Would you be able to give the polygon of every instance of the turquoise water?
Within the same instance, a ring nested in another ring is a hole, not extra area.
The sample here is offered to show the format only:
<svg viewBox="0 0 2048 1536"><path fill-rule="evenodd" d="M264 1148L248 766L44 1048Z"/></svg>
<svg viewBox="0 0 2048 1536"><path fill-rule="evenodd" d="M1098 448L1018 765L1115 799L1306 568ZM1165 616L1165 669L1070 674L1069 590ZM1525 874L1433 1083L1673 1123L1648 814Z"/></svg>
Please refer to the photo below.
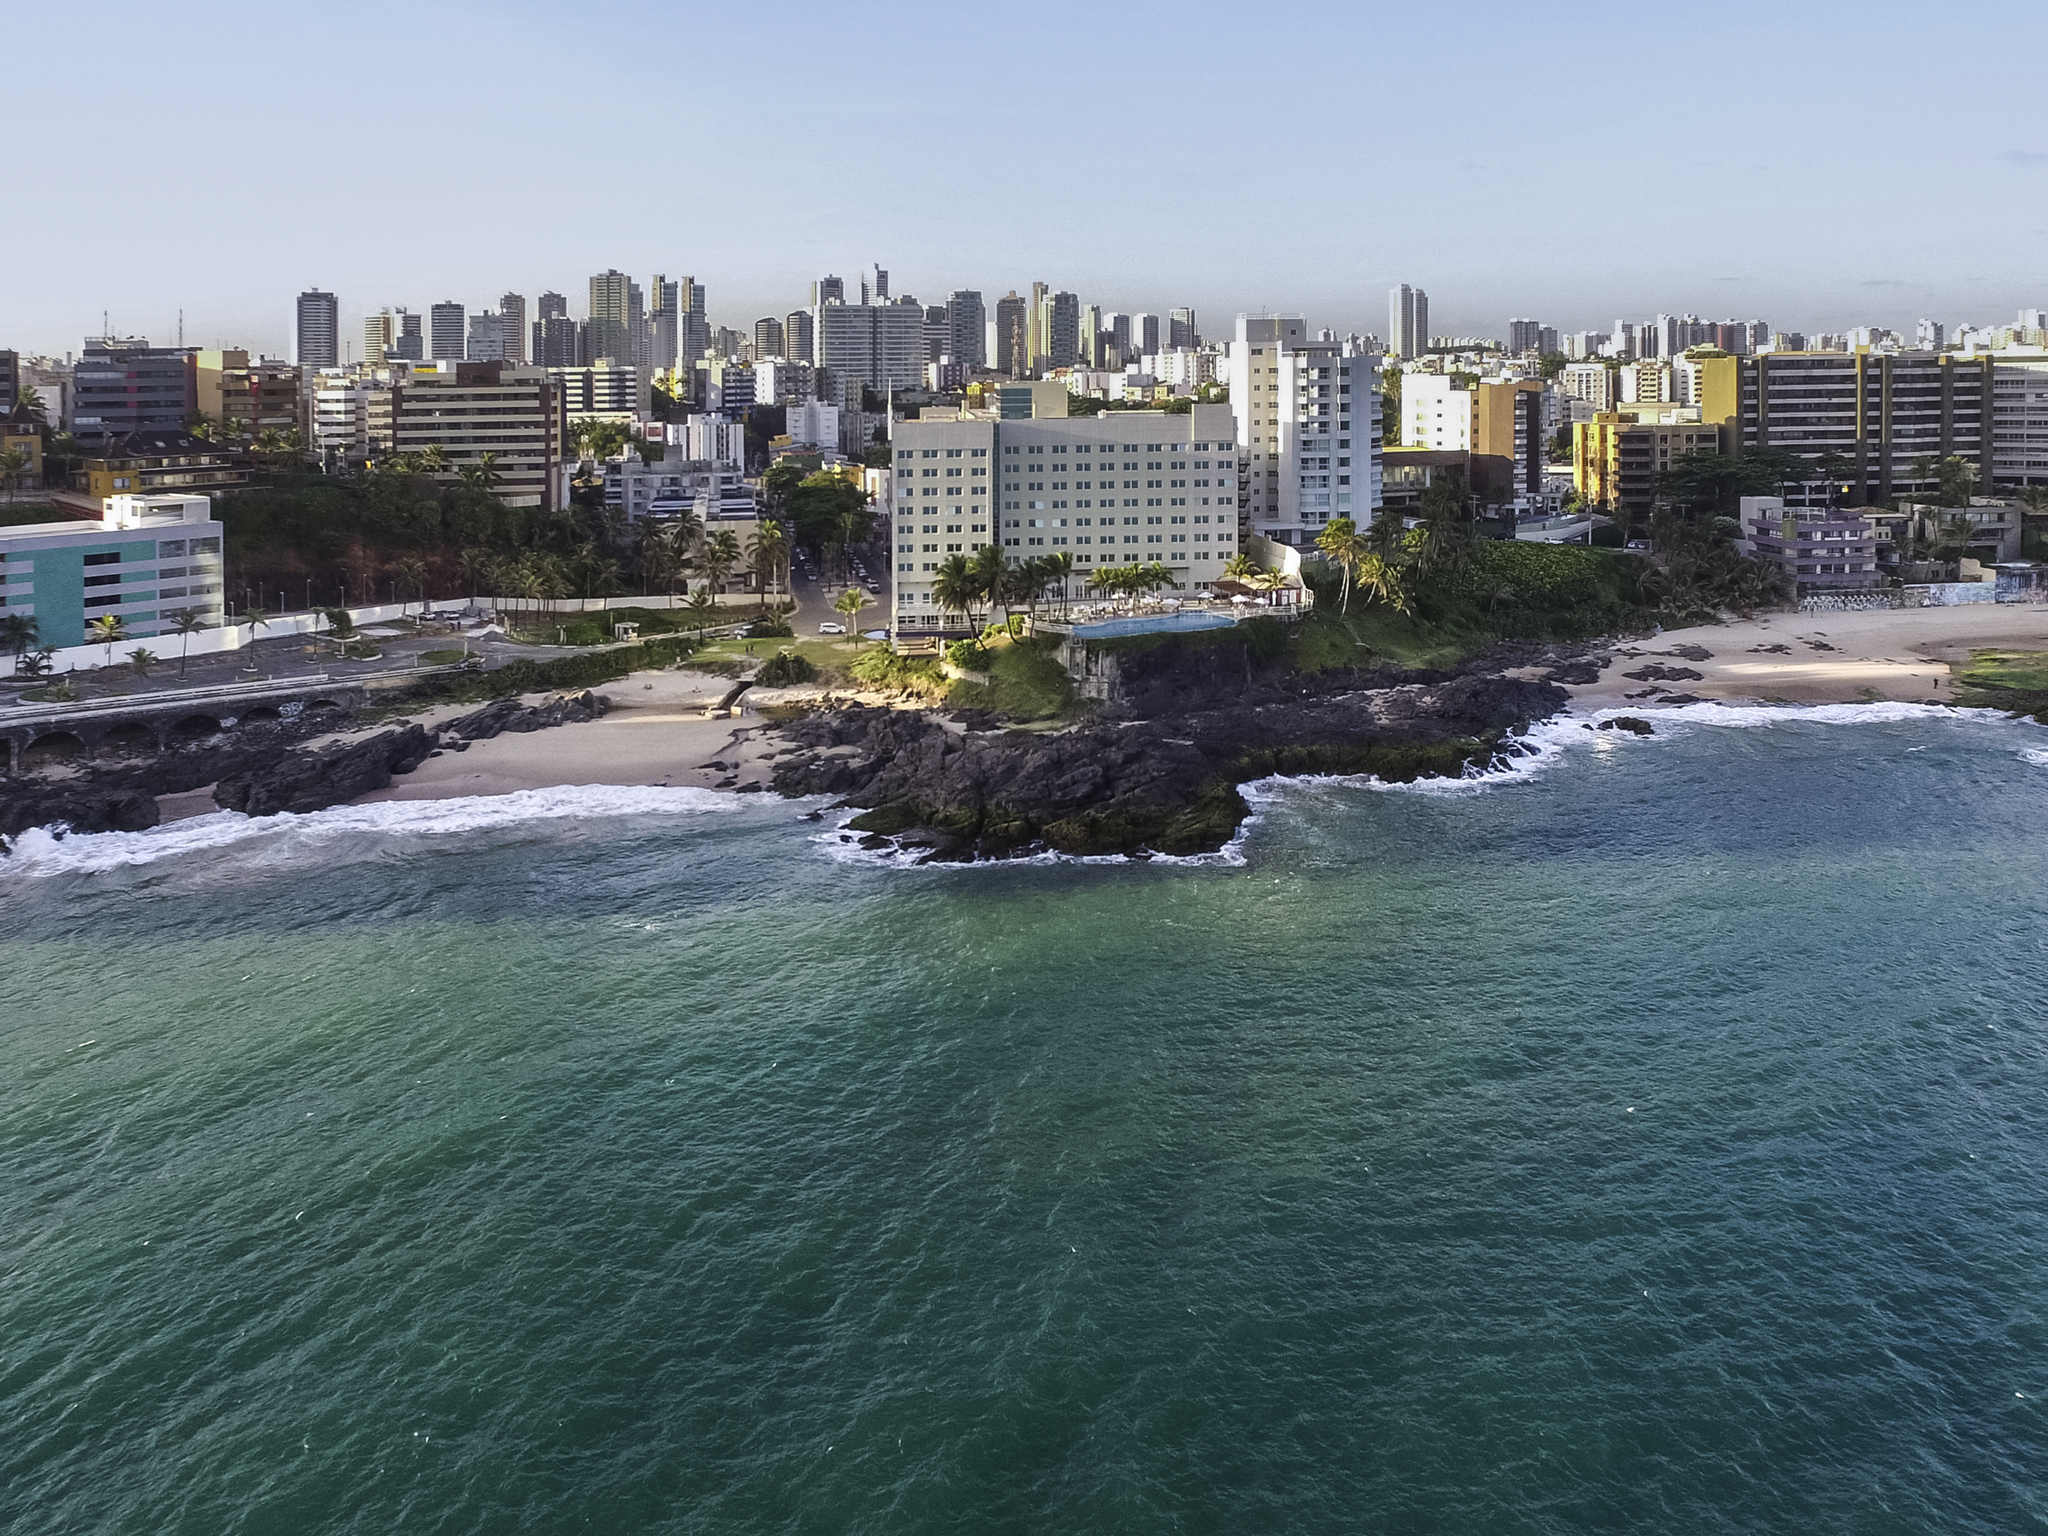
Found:
<svg viewBox="0 0 2048 1536"><path fill-rule="evenodd" d="M1235 621L1229 614L1195 611L1186 611L1167 614L1131 616L1089 622L1076 625L1073 633L1080 639L1091 640L1142 634L1189 631L1232 627Z"/></svg>
<svg viewBox="0 0 2048 1536"><path fill-rule="evenodd" d="M1671 729L1650 742L1579 734L1530 780L1432 795L1330 783L1270 788L1237 865L903 870L837 861L789 806L648 791L552 796L31 846L0 877L0 956L11 998L0 1033L0 1530L28 1532L1583 1532L2018 1532L2048 1525L2048 1200L2042 958L2048 931L2048 737L2003 722L1913 721Z"/></svg>

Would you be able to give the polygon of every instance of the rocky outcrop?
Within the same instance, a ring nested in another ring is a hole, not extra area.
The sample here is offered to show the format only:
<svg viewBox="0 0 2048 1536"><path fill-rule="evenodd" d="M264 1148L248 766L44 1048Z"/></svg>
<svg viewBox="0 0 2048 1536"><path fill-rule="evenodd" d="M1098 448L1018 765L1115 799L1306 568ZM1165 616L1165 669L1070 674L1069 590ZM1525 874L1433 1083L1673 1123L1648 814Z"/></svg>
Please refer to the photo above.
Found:
<svg viewBox="0 0 2048 1536"><path fill-rule="evenodd" d="M1669 667L1653 663L1633 671L1624 672L1622 676L1633 681L1657 682L1702 681L1704 675L1698 671L1688 667Z"/></svg>
<svg viewBox="0 0 2048 1536"><path fill-rule="evenodd" d="M852 831L888 837L937 860L1000 858L1046 848L1074 854L1211 852L1228 841L1248 811L1237 786L1268 775L1368 773L1392 781L1458 774L1491 760L1505 735L1564 706L1568 696L1555 685L1469 675L1440 682L1363 690L1319 691L1297 679L1246 685L1236 702L1138 722L1100 723L1057 734L1017 731L965 734L926 713L855 707L807 717L785 728L798 749L776 764L772 787L788 795L830 794L864 810Z"/></svg>
<svg viewBox="0 0 2048 1536"><path fill-rule="evenodd" d="M610 709L610 699L587 690L572 694L566 694L537 705L522 705L516 697L496 700L472 713L440 726L438 734L446 741L474 742L503 734L529 732L598 719Z"/></svg>
<svg viewBox="0 0 2048 1536"><path fill-rule="evenodd" d="M284 813L302 814L324 809L389 785L393 776L411 771L433 750L434 740L423 726L409 723L363 739L294 752L254 772L223 778L217 783L213 798L221 808L254 816Z"/></svg>
<svg viewBox="0 0 2048 1536"><path fill-rule="evenodd" d="M11 785L0 799L0 840L36 827L61 825L81 833L147 830L160 822L160 810L155 796L139 790L60 782L51 784Z"/></svg>

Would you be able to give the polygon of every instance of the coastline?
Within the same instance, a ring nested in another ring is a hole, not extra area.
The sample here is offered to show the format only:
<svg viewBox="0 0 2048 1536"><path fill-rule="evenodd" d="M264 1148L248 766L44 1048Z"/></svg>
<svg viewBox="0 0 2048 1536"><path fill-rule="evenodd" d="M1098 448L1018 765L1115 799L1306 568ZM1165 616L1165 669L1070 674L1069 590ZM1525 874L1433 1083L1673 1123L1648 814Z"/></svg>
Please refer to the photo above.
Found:
<svg viewBox="0 0 2048 1536"><path fill-rule="evenodd" d="M1657 705L1658 697L1675 693L1718 703L1849 704L1872 702L1953 703L1950 664L1981 648L2048 649L2048 607L2033 605L1982 605L1831 614L1782 613L1664 632L1652 638L1618 643L1605 649L1614 658L1596 682L1569 686L1575 711ZM1654 666L1698 675L1661 680L1629 679L1625 674ZM1683 647L1694 654L1672 654Z"/></svg>
<svg viewBox="0 0 2048 1536"><path fill-rule="evenodd" d="M1678 702L1811 705L1898 702L1947 704L1954 698L1948 665L1985 646L2048 650L2048 607L1984 606L1821 615L1778 613L1679 630L1587 651L1611 659L1595 681L1566 685L1568 716L1607 710L1654 710ZM768 794L776 758L797 750L772 722L757 715L707 720L701 712L732 687L728 678L678 670L635 674L605 688L613 707L601 719L534 732L508 733L438 754L351 805L480 797L579 785L671 787ZM159 798L166 823L214 810L209 789ZM769 704L822 698L818 688L752 691L748 701ZM1648 667L1668 669L1661 678L1629 678ZM1536 680L1545 669L1529 668L1503 674ZM418 717L429 724L444 708Z"/></svg>

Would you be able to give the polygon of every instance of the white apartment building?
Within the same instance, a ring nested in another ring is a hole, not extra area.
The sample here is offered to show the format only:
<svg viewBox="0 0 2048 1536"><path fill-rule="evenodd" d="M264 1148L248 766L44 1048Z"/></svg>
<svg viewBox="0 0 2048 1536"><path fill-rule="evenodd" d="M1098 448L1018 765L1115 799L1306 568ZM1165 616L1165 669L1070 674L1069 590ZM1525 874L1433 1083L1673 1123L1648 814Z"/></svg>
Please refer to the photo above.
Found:
<svg viewBox="0 0 2048 1536"><path fill-rule="evenodd" d="M754 399L757 403L789 406L813 399L815 394L815 369L811 363L770 359L756 362L753 366L754 378Z"/></svg>
<svg viewBox="0 0 2048 1536"><path fill-rule="evenodd" d="M664 457L649 464L634 451L604 464L605 504L623 511L629 521L670 518L692 511L704 522L752 518L755 504L737 466L692 458L684 448L670 447Z"/></svg>
<svg viewBox="0 0 2048 1536"><path fill-rule="evenodd" d="M816 366L830 371L837 386L848 391L862 385L880 392L890 388L915 390L921 386L925 359L923 306L913 304L850 305L841 303L822 303L813 311ZM857 392L851 402L858 404Z"/></svg>
<svg viewBox="0 0 2048 1536"><path fill-rule="evenodd" d="M1242 511L1251 532L1298 547L1311 544L1332 517L1351 517L1361 525L1370 523L1381 503L1380 355L1322 332L1311 340L1300 317L1240 317L1229 353L1229 387L1243 465Z"/></svg>
<svg viewBox="0 0 2048 1536"><path fill-rule="evenodd" d="M1611 410L1616 402L1615 374L1603 363L1571 363L1561 370L1557 381L1566 398L1587 403L1599 410Z"/></svg>
<svg viewBox="0 0 2048 1536"><path fill-rule="evenodd" d="M1992 480L1999 485L2048 485L2048 350L2017 350L1992 354Z"/></svg>
<svg viewBox="0 0 2048 1536"><path fill-rule="evenodd" d="M324 461L357 459L369 454L369 403L373 386L369 380L351 372L323 371L313 379L311 410L312 446L316 456Z"/></svg>
<svg viewBox="0 0 2048 1536"><path fill-rule="evenodd" d="M900 631L930 631L961 624L958 616L941 613L930 594L937 569L949 558L998 543L1012 564L1061 552L1072 556L1076 587L1096 568L1157 562L1167 565L1181 589L1192 591L1219 579L1238 546L1236 435L1232 409L1225 405L1197 405L1190 413L1120 412L1091 417L997 419L987 415L933 415L894 423L894 625Z"/></svg>
<svg viewBox="0 0 2048 1536"><path fill-rule="evenodd" d="M209 497L195 494L121 495L105 498L103 518L94 522L75 519L0 528L0 613L35 618L39 644L62 649L92 642L87 624L107 616L121 619L127 644L117 642L117 651L132 649L135 641L176 631L177 615L189 609L210 627L223 622L222 524L214 518Z"/></svg>
<svg viewBox="0 0 2048 1536"><path fill-rule="evenodd" d="M672 440L683 445L688 459L712 462L743 468L745 461L745 423L721 415L694 414L687 417L679 430L671 426Z"/></svg>
<svg viewBox="0 0 2048 1536"><path fill-rule="evenodd" d="M838 407L814 400L807 400L788 406L785 430L793 445L831 451L838 451L841 432L841 413Z"/></svg>
<svg viewBox="0 0 2048 1536"><path fill-rule="evenodd" d="M1450 376L1409 372L1403 374L1401 387L1402 443L1404 447L1446 452L1473 450L1476 392L1458 386Z"/></svg>

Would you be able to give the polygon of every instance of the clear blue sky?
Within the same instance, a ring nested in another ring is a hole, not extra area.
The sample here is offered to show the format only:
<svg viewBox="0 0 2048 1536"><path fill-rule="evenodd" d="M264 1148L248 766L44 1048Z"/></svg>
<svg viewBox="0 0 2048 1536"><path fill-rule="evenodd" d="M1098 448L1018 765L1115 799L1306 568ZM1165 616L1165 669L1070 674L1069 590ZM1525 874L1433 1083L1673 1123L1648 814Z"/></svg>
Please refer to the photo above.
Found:
<svg viewBox="0 0 2048 1536"><path fill-rule="evenodd" d="M74 349L108 309L115 330L168 340L182 304L188 341L287 348L292 295L311 284L338 291L349 332L364 309L560 289L579 313L590 271L692 273L709 286L713 321L738 325L799 305L810 277L880 261L921 299L964 285L994 297L1039 278L1115 309L1196 305L1211 333L1241 309L1304 313L1315 323L1383 331L1386 286L1407 279L1431 291L1436 329L1498 333L1512 314L1575 328L1663 310L1764 318L1784 328L2009 316L2020 304L2048 304L2048 9L2034 0L1917 4L1446 5L896 4L373 3L307 7L222 0L196 13L110 0L98 6L29 5L7 22L13 163L0 265L0 347Z"/></svg>

